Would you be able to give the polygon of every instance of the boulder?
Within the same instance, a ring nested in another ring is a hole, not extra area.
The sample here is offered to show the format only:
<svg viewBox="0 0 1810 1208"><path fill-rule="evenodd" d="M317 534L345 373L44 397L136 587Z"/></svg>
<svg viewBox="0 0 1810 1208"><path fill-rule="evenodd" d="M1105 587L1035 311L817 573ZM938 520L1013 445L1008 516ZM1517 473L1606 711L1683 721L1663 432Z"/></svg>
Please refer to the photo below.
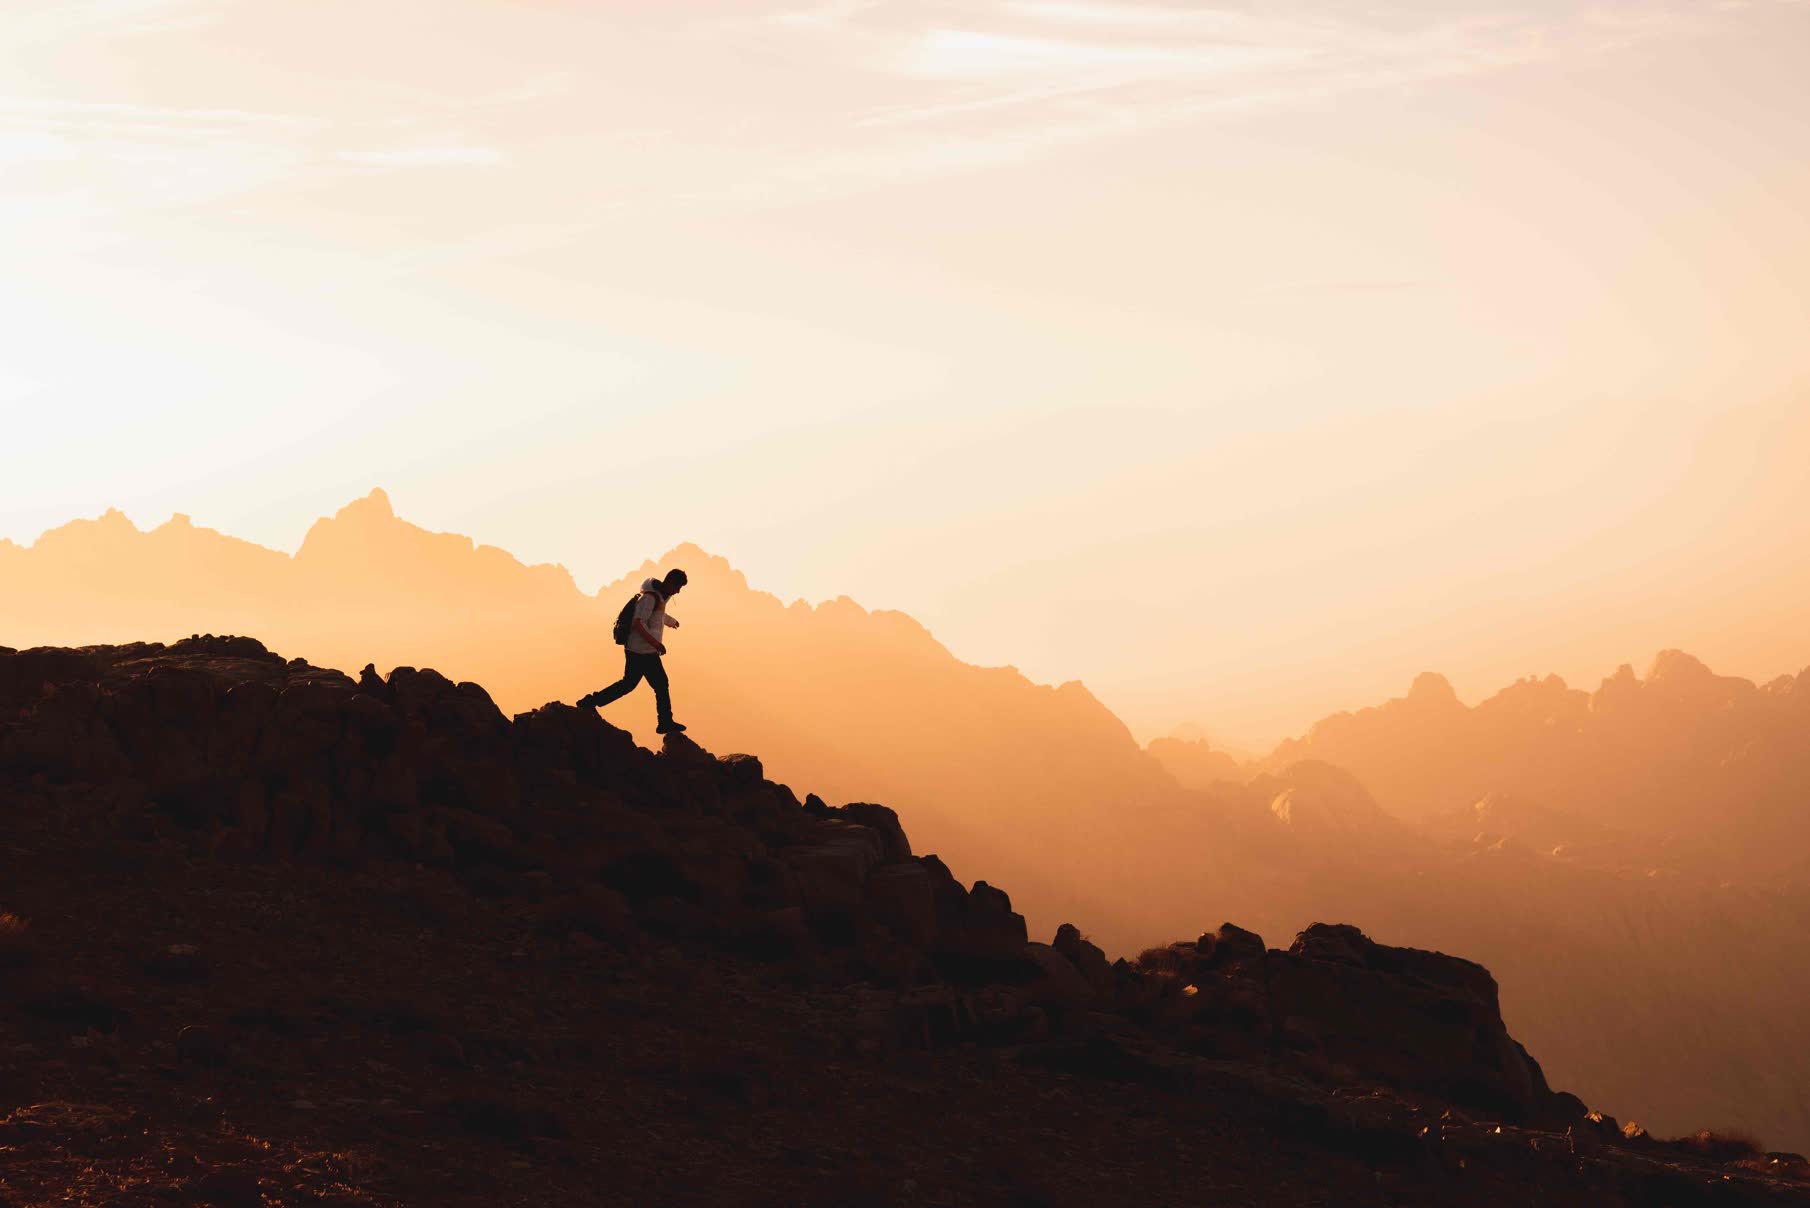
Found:
<svg viewBox="0 0 1810 1208"><path fill-rule="evenodd" d="M910 844L895 811L886 806L870 803L851 803L831 812L849 821L871 829L882 837L882 858L888 863L909 860L913 857Z"/></svg>
<svg viewBox="0 0 1810 1208"><path fill-rule="evenodd" d="M1065 957L1090 985L1099 990L1109 989L1113 982L1112 969L1102 950L1082 936L1078 928L1065 922L1058 929L1051 946Z"/></svg>
<svg viewBox="0 0 1810 1208"><path fill-rule="evenodd" d="M1060 1009L1076 1008L1090 1004L1096 996L1095 989L1068 959L1052 946L1030 941L1023 948L1024 953L1038 968L1041 977L1024 987L1024 1002Z"/></svg>
<svg viewBox="0 0 1810 1208"><path fill-rule="evenodd" d="M1437 1094L1453 1103L1521 1121L1545 1112L1551 1093L1538 1066L1509 1035L1501 1018L1496 983L1482 966L1443 954L1376 944L1354 927L1315 924L1302 933L1286 954L1273 954L1266 967L1271 1016L1284 1022L1297 1047L1311 1049L1321 1061L1401 1087Z"/></svg>
<svg viewBox="0 0 1810 1208"><path fill-rule="evenodd" d="M753 755L737 753L721 757L718 762L721 777L726 786L735 790L747 790L758 789L765 780L763 767L759 758Z"/></svg>
<svg viewBox="0 0 1810 1208"><path fill-rule="evenodd" d="M875 919L887 927L900 940L927 950L933 945L937 934L936 885L929 869L915 860L876 867L869 875L866 888L868 906Z"/></svg>
<svg viewBox="0 0 1810 1208"><path fill-rule="evenodd" d="M852 914L861 910L865 900L865 888L869 872L881 862L884 842L878 833L868 828L831 819L820 823L810 846L787 849L778 854L796 875L803 906L811 915Z"/></svg>
<svg viewBox="0 0 1810 1208"><path fill-rule="evenodd" d="M1026 959L1025 946L1028 937L1024 917L1010 909L1010 899L1006 892L979 880L967 894L952 895L939 887L936 949L942 966L949 975L963 981L985 981L998 978L1021 981L1039 975L1040 970ZM938 869L947 872L937 860L933 873Z"/></svg>
<svg viewBox="0 0 1810 1208"><path fill-rule="evenodd" d="M563 773L569 774L569 783L588 786L616 785L639 780L635 771L645 756L630 734L603 721L593 709L581 709L555 701L532 711L514 716L512 730L516 762L530 778L557 783Z"/></svg>
<svg viewBox="0 0 1810 1208"><path fill-rule="evenodd" d="M1264 960L1266 950L1262 937L1255 933L1227 922L1222 924L1215 932L1201 937L1195 946L1209 957L1209 966L1214 968Z"/></svg>

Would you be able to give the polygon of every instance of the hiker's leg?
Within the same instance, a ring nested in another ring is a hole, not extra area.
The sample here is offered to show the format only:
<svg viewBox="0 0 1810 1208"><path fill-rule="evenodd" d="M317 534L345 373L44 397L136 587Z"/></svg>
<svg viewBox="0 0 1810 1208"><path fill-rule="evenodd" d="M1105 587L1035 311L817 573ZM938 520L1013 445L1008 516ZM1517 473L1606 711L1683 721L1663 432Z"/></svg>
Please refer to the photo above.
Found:
<svg viewBox="0 0 1810 1208"><path fill-rule="evenodd" d="M668 678L659 655L650 655L648 664L645 668L645 676L655 691L658 723L663 726L672 722L672 711Z"/></svg>
<svg viewBox="0 0 1810 1208"><path fill-rule="evenodd" d="M613 685L591 694L586 699L595 707L602 707L622 697L637 687L644 675L644 671L635 654L630 653L625 655L625 669L622 678Z"/></svg>

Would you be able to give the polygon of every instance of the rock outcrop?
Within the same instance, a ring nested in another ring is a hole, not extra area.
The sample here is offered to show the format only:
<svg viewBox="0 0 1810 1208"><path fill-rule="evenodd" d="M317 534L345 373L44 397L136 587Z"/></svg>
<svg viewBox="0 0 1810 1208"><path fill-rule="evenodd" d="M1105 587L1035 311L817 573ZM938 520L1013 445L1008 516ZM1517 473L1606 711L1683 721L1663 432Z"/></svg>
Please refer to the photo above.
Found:
<svg viewBox="0 0 1810 1208"><path fill-rule="evenodd" d="M333 877L413 870L459 888L476 919L488 900L570 955L596 948L658 961L667 952L773 971L748 984L806 986L815 1025L839 1053L870 1054L974 1044L1016 1054L1017 1062L1238 1104L1253 1119L1447 1167L1481 1120L1550 1153L1540 1175L1615 1190L1629 1163L1703 1163L1714 1156L1599 1127L1575 1098L1549 1089L1537 1063L1508 1034L1489 972L1458 957L1376 944L1354 927L1314 924L1281 951L1235 924L1114 964L1072 924L1035 943L1006 891L981 879L966 887L936 854L917 854L892 809L864 802L835 807L770 780L754 755L718 757L680 736L651 753L589 711L556 703L506 718L482 687L411 667L351 677L278 656L249 638L204 636L173 644L0 652L0 798L13 817L77 845L113 835L206 867L266 870L278 880L299 864ZM404 1006L359 1007L357 1018L400 1038L412 1060L456 1070L532 1051L533 1039L439 1030ZM189 1023L168 1040L179 1067L219 1072L245 1064L246 1048L221 1028L296 1025L247 1008L219 1023ZM446 1109L464 1127L538 1136L570 1131L540 1108L484 1101ZM90 1018L78 1047L115 1044L125 1012L67 984L41 997L57 1018ZM207 982L217 968L204 947L186 939L150 949L139 968L160 987ZM1746 1179L1768 1195L1785 1186L1739 1145L1715 1158L1717 1180ZM737 1097L773 1095L733 1070L708 1074ZM1576 1133L1590 1145L1596 1173L1572 1169Z"/></svg>

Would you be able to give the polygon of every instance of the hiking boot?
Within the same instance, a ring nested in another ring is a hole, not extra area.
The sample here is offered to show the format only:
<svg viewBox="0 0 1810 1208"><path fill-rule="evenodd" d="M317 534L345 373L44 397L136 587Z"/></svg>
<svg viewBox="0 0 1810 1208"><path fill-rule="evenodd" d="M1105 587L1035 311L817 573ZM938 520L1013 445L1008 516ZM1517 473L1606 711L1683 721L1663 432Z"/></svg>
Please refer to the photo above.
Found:
<svg viewBox="0 0 1810 1208"><path fill-rule="evenodd" d="M661 734L676 733L680 733L686 730L686 726L675 721L669 720L662 722L656 727L656 732Z"/></svg>
<svg viewBox="0 0 1810 1208"><path fill-rule="evenodd" d="M595 692L585 694L575 702L575 707L582 709L599 707L601 693Z"/></svg>

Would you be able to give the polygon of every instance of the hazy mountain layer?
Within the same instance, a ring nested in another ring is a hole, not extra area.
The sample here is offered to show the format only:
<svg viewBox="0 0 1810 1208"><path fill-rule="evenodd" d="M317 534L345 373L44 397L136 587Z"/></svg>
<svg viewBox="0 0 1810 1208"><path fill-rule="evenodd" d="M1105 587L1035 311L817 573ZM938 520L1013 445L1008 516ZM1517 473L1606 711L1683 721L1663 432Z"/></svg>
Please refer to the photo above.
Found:
<svg viewBox="0 0 1810 1208"><path fill-rule="evenodd" d="M1113 964L1072 925L1036 943L1002 887L961 881L937 855L916 854L898 815L881 804L832 808L768 780L754 755L716 757L680 735L650 753L588 711L557 702L507 719L481 686L414 669L352 677L270 652L250 637L204 637L177 643L0 652L0 887L0 1030L8 1036L0 1102L0 1193L8 1203L476 1205L619 1203L992 1205L1411 1204L1775 1205L1810 1201L1810 1162L1711 1130L1665 1141L1554 1089L1502 1020L1496 981L1472 960L1374 942L1354 925L1313 925L1284 950L1231 923ZM1323 766L1290 788L1325 806L1350 796L1349 775Z"/></svg>
<svg viewBox="0 0 1810 1208"><path fill-rule="evenodd" d="M1539 826L1543 843L1594 842L1606 828L1663 845L1662 865L1747 881L1801 876L1810 866L1803 811L1810 802L1810 673L1780 676L1765 685L1718 674L1684 652L1661 651L1643 679L1626 664L1592 693L1570 688L1557 677L1521 680L1472 708L1462 704L1441 676L1422 674L1406 697L1319 721L1302 739L1282 743L1264 765L1274 770L1308 757L1348 768L1372 791L1384 808L1408 820L1428 819L1469 808L1491 794L1508 794L1522 802L1519 811L1550 810Z"/></svg>
<svg viewBox="0 0 1810 1208"><path fill-rule="evenodd" d="M1152 936L1200 933L1231 917L1281 935L1326 918L1358 918L1383 942L1464 952L1498 971L1507 1016L1561 1083L1673 1132L1707 1122L1746 1126L1774 1144L1810 1149L1810 1027L1799 1018L1810 991L1794 954L1807 917L1804 894L1784 880L1802 858L1810 692L1800 676L1756 688L1667 653L1644 681L1620 674L1589 695L1552 680L1522 682L1470 709L1436 676L1423 677L1406 699L1328 720L1253 769L1196 744L1158 744L1147 754L1082 685L1039 686L1010 669L964 665L910 618L838 600L813 607L757 592L723 560L686 546L656 564L690 571L669 658L679 716L712 747L762 751L770 775L839 800L884 800L906 811L926 848L1006 882L1036 934L1084 917L1108 952L1132 952ZM143 534L118 514L64 526L27 549L0 543L0 645L69 644L242 631L343 669L425 665L487 685L506 711L575 697L616 677L621 655L606 634L615 610L654 563L587 597L558 566L525 567L502 551L401 522L378 491L317 524L293 557L175 521ZM651 739L652 703L645 690L607 709L605 718Z"/></svg>
<svg viewBox="0 0 1810 1208"><path fill-rule="evenodd" d="M1135 743L1125 726L1077 682L1054 688L1032 683L1014 670L962 664L904 613L868 611L846 598L812 606L756 591L726 561L686 545L657 564L686 568L692 581L672 609L684 624L672 636L668 661L678 716L714 746L762 751L775 776L844 799L876 798L907 805L951 859L985 864L1011 883L1040 927L1071 917L1095 918L1103 941L1125 949L1151 933L1153 900L1168 889L1171 906L1185 901L1184 885L1151 886L1135 901L1113 891L1141 878L1142 863L1187 806L1175 783ZM198 632L253 632L339 669L428 665L487 686L506 711L575 698L620 676L621 652L608 635L616 610L655 566L651 562L587 597L560 566L524 566L502 551L400 521L380 490L314 525L293 558L176 520L141 534L118 512L49 532L30 548L0 547L0 577L13 586L0 601L0 642L16 646L174 639ZM645 688L606 711L608 720L652 740L653 700ZM1034 846L1017 841L1022 826L1039 836Z"/></svg>

